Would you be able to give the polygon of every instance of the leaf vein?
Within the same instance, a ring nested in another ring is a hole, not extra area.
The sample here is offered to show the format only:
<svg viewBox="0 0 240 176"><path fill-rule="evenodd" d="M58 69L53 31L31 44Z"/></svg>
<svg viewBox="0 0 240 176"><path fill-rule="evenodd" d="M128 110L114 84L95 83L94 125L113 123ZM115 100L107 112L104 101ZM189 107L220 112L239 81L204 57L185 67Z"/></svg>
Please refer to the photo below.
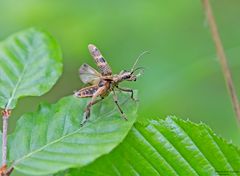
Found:
<svg viewBox="0 0 240 176"><path fill-rule="evenodd" d="M210 132L211 139L212 138L214 143L215 143L216 146L222 154L224 158L227 162L226 161L226 166L230 167L231 168L230 171L234 171L234 169L230 162L228 160L227 155L223 152L221 147L220 147L218 143L212 135ZM236 175L238 174L234 173L232 174Z"/></svg>
<svg viewBox="0 0 240 176"><path fill-rule="evenodd" d="M145 141L146 142L147 142L149 146L153 146L152 147L156 152L159 156L161 156L166 163L176 172L174 173L178 173L176 169L172 166L170 164L163 155L161 155L159 150L152 144L151 143L143 133L141 133L141 131L135 128L135 127L131 128L140 135L142 136L142 137ZM155 167L151 161L152 160L150 160L147 158L140 152L134 147L137 152L144 158L145 158L157 173L160 174L158 170L159 169Z"/></svg>
<svg viewBox="0 0 240 176"><path fill-rule="evenodd" d="M171 145L176 151L179 155L181 155L185 162L189 167L192 172L198 175L199 175L197 171L196 172L195 168L192 167L190 163L183 155L179 150L172 142L172 141L169 140L164 134L165 133L163 133L157 128L154 126L153 127L161 134L163 134L162 135L166 140L167 141L168 141L170 145L171 143Z"/></svg>
<svg viewBox="0 0 240 176"><path fill-rule="evenodd" d="M16 160L15 161L13 164L13 166L16 166L18 163L34 154L43 150L49 146L61 141L62 140L68 137L78 133L83 129L89 126L90 125L92 124L89 123L87 124L86 124L82 127L76 130L71 133L67 134L66 136L62 136L62 137L52 141L52 142L49 143L43 146L38 149L31 152ZM107 116L113 114L116 109L113 109L113 110L106 113L100 116L98 116L100 117L96 119L91 122L96 122L101 119L102 116Z"/></svg>
<svg viewBox="0 0 240 176"><path fill-rule="evenodd" d="M185 128L183 128L177 123L173 120L172 121L183 133L184 131L184 135L185 133L187 137L191 140L194 145L205 159L207 160L210 165L211 165L212 169L217 170L212 164L211 162L207 157L198 146L195 141L194 138L191 137L184 129Z"/></svg>

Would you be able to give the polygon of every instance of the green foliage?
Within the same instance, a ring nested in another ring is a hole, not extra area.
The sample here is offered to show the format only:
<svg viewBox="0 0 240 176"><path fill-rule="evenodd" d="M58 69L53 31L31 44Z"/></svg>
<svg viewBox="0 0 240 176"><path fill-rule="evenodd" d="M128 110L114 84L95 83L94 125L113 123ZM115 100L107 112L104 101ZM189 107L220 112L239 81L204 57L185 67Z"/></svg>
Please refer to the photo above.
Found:
<svg viewBox="0 0 240 176"><path fill-rule="evenodd" d="M216 136L210 128L203 124L198 125L188 121L184 121L174 117L163 120L152 120L146 126L136 123L129 133L127 137L122 144L121 144L109 154L100 158L93 163L81 169L72 169L65 176L93 175L100 176L107 175L111 176L116 175L147 175L145 176L162 175L174 176L177 175L187 176L207 175L216 175L218 171L227 172L234 175L234 171L239 171L240 161L240 150L231 144L228 143L221 138Z"/></svg>
<svg viewBox="0 0 240 176"><path fill-rule="evenodd" d="M17 102L18 98L26 96L39 96L48 91L56 82L62 72L62 62L60 49L58 45L54 39L48 34L42 31L37 29L32 28L13 35L8 38L0 43L0 107L10 109L14 108Z"/></svg>
<svg viewBox="0 0 240 176"><path fill-rule="evenodd" d="M80 167L88 164L104 154L108 153L122 141L127 134L136 119L136 103L129 98L129 94L122 94L118 97L128 117L128 122L122 119L113 101L111 95L105 99L103 103L96 104L93 108L90 120L82 127L79 126L83 116L83 111L86 106L86 99L81 99L70 96L62 99L54 105L45 104L41 104L37 112L24 114L17 123L17 126L14 134L10 135L9 142L9 161L14 161L14 169L25 174L32 175L40 175L49 174L72 167Z"/></svg>
<svg viewBox="0 0 240 176"><path fill-rule="evenodd" d="M127 98L128 94L124 94L119 98L130 121L122 121L110 95L104 102L94 106L90 121L83 128L80 125L87 100L68 97L62 99L54 105L42 104L36 112L24 114L17 123L16 131L9 136L8 155L8 164L13 163L15 170L27 175L37 175L52 174L66 169L73 168L60 174L71 176L80 175L216 175L218 171L228 172L239 171L240 159L240 150L217 136L204 124L199 125L173 117L165 120L152 120L145 125L137 123L132 127L136 117L136 104ZM120 64L111 62L112 66L128 65L129 59L124 61L118 58L130 58L122 55L123 51L129 55L128 50L132 52L132 46L138 46L128 41L140 43L141 47L152 48L160 52L155 52L156 57L152 54L151 58L158 58L161 52L161 58L177 58L176 60L160 59L156 62L152 59L145 60L146 65L149 64L151 75L144 77L140 87L147 93L142 96L144 114L149 115L172 111L177 112L175 108L179 108L184 112L192 113L190 107L195 101L209 96L201 96L189 100L189 104L176 102L169 107L165 100L173 99L178 100L188 97L181 93L181 87L172 86L173 84L184 83L186 77L195 81L197 77L193 78L193 74L187 74L190 69L200 73L199 77L205 78L205 65L216 65L209 60L213 56L205 56L210 52L201 53L206 59L199 63L199 56L195 56L195 50L190 49L193 43L200 43L189 40L187 45L177 44L173 46L175 39L171 39L172 34L168 29L176 29L177 40L186 43L186 37L179 32L175 25L164 25L160 26L166 26L166 34L157 35L152 30L153 41L143 42L141 37L148 36L134 32L123 36L135 36L135 38L124 37L125 45L120 45L126 49L116 46L115 51L111 42L103 42L111 45L109 52L118 53L116 59ZM19 97L41 95L49 90L55 83L62 72L61 53L58 45L47 33L33 28L11 36L0 44L0 107L14 108ZM133 24L137 29L151 26L150 30L155 29L152 25L158 25L167 20L160 20L159 24L154 19L151 25ZM188 89L182 88L190 98L196 95L196 89L192 89L192 95L188 90L190 86L186 85ZM110 31L116 31L108 27L109 31L105 29L108 38L123 39L121 35L111 37ZM72 47L73 41L69 40L71 42L68 46L79 52L79 47ZM59 89L73 89L68 83ZM82 37L78 29L76 34L72 33L74 40L77 36ZM157 46L159 41L163 41L161 51ZM221 113L218 103L211 103L217 106L217 113ZM161 80L156 81L156 75L163 75ZM86 30L90 36L97 31ZM221 103L220 109L226 110L225 105ZM199 108L202 112L195 113L202 118L203 111ZM186 36L192 35L196 36L195 31L190 35L188 31ZM176 94L172 94L171 89L177 90ZM185 47L186 53L179 55ZM209 90L204 95L213 94ZM161 40L156 40L156 36L160 36ZM209 48L205 43L210 43L207 41L202 44ZM78 81L71 79L72 84ZM204 103L196 103L197 107ZM114 19L120 26L119 20ZM129 18L129 22L136 21ZM170 65L164 69L163 65ZM145 120L145 115L140 116ZM201 33L205 37L205 31ZM215 70L210 66L209 70ZM211 79L206 82L212 83ZM86 14L90 15L88 9ZM219 118L218 114L213 116ZM194 22L198 20L193 18ZM92 24L100 25L94 22ZM138 49L134 54L138 53ZM228 115L220 115L228 117ZM93 29L100 29L91 27Z"/></svg>

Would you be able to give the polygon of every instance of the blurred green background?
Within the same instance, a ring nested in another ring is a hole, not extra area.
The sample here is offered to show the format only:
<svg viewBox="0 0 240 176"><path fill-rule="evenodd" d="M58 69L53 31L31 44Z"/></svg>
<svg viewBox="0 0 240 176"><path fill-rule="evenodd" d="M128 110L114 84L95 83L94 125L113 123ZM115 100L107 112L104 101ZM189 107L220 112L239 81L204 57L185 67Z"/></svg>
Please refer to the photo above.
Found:
<svg viewBox="0 0 240 176"><path fill-rule="evenodd" d="M130 69L137 56L145 50L149 50L151 54L144 56L139 65L146 68L143 76L135 83L124 83L124 85L139 90L140 107L139 112L139 120L142 121L156 117L164 118L168 115L175 115L184 119L189 119L195 122L203 122L210 126L217 134L231 140L236 144L240 146L240 131L236 122L235 116L219 64L200 0L167 0L123 0L119 1L111 0L104 0L100 1L94 0L82 1L78 0L0 0L0 40L13 33L26 28L34 26L42 28L48 31L54 36L61 46L64 60L64 71L62 77L50 92L40 98L36 97L25 98L21 99L10 120L11 125L10 130L14 130L15 122L22 113L35 110L40 101L55 102L60 98L72 93L83 86L79 78L78 71L79 66L85 62L95 67L94 63L88 52L87 45L92 42L98 46L110 64L114 72L118 73L122 69ZM240 0L213 0L212 4L231 69L238 94L240 94Z"/></svg>

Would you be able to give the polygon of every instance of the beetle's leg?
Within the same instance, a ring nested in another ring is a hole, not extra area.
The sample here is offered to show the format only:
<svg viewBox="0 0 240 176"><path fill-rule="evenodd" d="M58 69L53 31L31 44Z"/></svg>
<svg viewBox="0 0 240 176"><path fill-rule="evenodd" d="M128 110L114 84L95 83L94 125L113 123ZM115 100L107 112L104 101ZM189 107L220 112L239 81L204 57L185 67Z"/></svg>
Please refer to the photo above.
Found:
<svg viewBox="0 0 240 176"><path fill-rule="evenodd" d="M100 96L106 91L107 87L105 86L101 87L92 95L92 98L90 102L88 103L86 108L85 111L82 122L81 121L81 125L82 127L85 122L86 124L86 122L90 116L91 107L95 104L102 100L103 99L101 96L101 99L96 100L97 97Z"/></svg>
<svg viewBox="0 0 240 176"><path fill-rule="evenodd" d="M135 101L139 101L139 100L134 98L134 91L132 89L126 88L121 88L118 86L115 87L122 91L126 92L130 92L131 94L131 99Z"/></svg>
<svg viewBox="0 0 240 176"><path fill-rule="evenodd" d="M92 99L88 104L85 110L85 111L82 122L81 121L81 126L83 126L87 121L90 116L91 106L92 106L97 103L101 101L103 99L101 96L101 99L95 100L94 101L92 97Z"/></svg>
<svg viewBox="0 0 240 176"><path fill-rule="evenodd" d="M117 107L121 114L121 117L126 120L128 120L125 114L122 110L118 102L118 98L116 94L114 89L112 89L113 93L113 97L114 101L117 106Z"/></svg>

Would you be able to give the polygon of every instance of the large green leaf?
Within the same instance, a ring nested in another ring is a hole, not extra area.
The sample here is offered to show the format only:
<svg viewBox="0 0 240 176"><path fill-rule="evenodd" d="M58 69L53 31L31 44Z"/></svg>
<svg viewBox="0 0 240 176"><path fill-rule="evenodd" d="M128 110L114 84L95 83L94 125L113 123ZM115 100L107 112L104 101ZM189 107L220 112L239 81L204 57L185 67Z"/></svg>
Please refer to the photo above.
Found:
<svg viewBox="0 0 240 176"><path fill-rule="evenodd" d="M154 120L145 126L138 123L134 125L127 137L120 145L109 154L100 158L93 163L81 169L73 169L65 175L69 176L90 175L100 176L129 175L150 175L177 176L175 175L187 176L204 175L208 176L221 174L238 175L240 171L240 150L236 147L228 143L221 138L216 136L210 128L203 124L195 124L191 122L178 119L174 117L163 120Z"/></svg>
<svg viewBox="0 0 240 176"><path fill-rule="evenodd" d="M10 109L14 108L17 102L18 98L26 96L37 96L41 95L49 90L55 83L61 74L62 72L62 62L60 49L58 45L54 39L48 34L40 30L32 28L13 35L8 38L0 43L0 107L3 108L5 107Z"/></svg>
<svg viewBox="0 0 240 176"><path fill-rule="evenodd" d="M122 106L128 117L128 122L122 119L110 95L100 103L95 105L91 114L90 120L82 127L79 126L83 115L83 111L86 106L86 99L79 99L71 96L62 99L54 105L42 104L37 112L29 113L22 116L18 122L15 132L10 137L9 161L14 161L14 167L16 170L29 175L40 175L49 174L72 167L80 167L90 163L102 155L108 153L122 141L129 131L133 124L136 118L136 114L137 104L130 99L128 94L120 94L119 96Z"/></svg>

